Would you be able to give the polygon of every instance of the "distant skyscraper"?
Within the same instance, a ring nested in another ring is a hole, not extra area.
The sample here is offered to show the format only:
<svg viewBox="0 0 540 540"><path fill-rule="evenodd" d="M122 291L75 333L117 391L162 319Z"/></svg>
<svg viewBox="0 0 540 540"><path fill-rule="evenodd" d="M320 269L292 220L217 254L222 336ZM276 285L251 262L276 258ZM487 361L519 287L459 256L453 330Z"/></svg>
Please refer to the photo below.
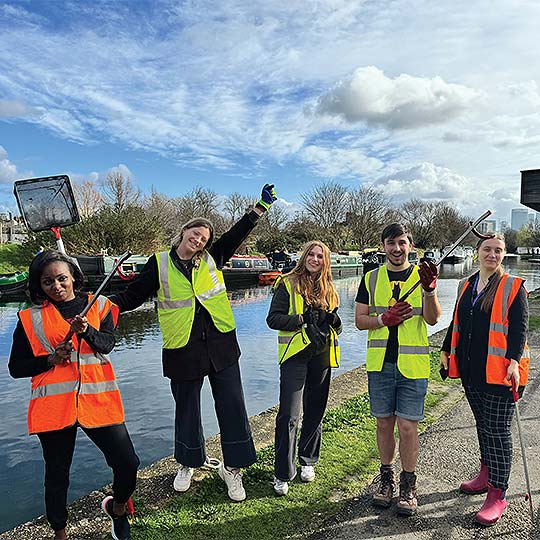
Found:
<svg viewBox="0 0 540 540"><path fill-rule="evenodd" d="M500 225L500 232L504 232L503 233L510 228L508 222L505 220L501 220Z"/></svg>
<svg viewBox="0 0 540 540"><path fill-rule="evenodd" d="M511 228L516 231L527 225L529 222L529 210L525 208L515 208L517 209L512 209L511 214Z"/></svg>

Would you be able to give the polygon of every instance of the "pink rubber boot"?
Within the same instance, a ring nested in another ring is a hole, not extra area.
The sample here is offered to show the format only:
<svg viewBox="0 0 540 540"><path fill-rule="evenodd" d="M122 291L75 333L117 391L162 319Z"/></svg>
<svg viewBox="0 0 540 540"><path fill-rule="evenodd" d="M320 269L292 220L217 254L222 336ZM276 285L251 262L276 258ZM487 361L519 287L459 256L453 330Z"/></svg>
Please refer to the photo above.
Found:
<svg viewBox="0 0 540 540"><path fill-rule="evenodd" d="M486 499L475 517L476 521L482 525L487 526L493 525L499 520L507 506L507 501L505 497L505 491L501 489L493 487L491 484L488 484L488 491Z"/></svg>
<svg viewBox="0 0 540 540"><path fill-rule="evenodd" d="M486 465L482 462L480 462L480 470L476 477L468 481L464 481L460 486L460 491L466 494L477 494L484 493L488 491L488 469Z"/></svg>

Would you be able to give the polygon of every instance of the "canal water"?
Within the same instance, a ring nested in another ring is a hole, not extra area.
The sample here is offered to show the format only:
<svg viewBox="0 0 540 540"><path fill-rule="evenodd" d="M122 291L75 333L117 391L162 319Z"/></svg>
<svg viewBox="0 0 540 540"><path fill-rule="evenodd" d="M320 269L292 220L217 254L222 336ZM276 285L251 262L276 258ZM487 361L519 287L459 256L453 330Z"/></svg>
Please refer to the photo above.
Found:
<svg viewBox="0 0 540 540"><path fill-rule="evenodd" d="M134 312L123 314L120 320L116 347L111 355L121 390L126 411L126 421L143 467L172 453L173 419L173 404L167 380L161 374L161 338L153 303L149 302ZM0 371L0 399L4 419L0 427L0 533L43 513L43 463L38 437L26 435L26 412L30 383L28 379L18 380L11 379L7 370L7 363L18 310L26 306L16 303L0 304L0 360L4 367ZM279 370L277 364L276 332L267 328L265 321L271 297L271 288L267 286L230 291L242 355L241 368L248 413L253 416L278 402ZM354 328L355 297L361 277L350 277L336 280L341 302L340 312L344 329L340 339L342 363L334 375L364 364L367 334ZM79 431L71 475L70 502L111 481L110 472L99 450ZM438 289L443 315L438 324L428 330L431 334L449 325L458 279L472 272L473 266L471 261L458 265L443 265ZM517 262L507 268L509 272L526 278L529 291L540 287L540 265ZM209 386L205 383L202 396L203 419L206 437L218 432Z"/></svg>

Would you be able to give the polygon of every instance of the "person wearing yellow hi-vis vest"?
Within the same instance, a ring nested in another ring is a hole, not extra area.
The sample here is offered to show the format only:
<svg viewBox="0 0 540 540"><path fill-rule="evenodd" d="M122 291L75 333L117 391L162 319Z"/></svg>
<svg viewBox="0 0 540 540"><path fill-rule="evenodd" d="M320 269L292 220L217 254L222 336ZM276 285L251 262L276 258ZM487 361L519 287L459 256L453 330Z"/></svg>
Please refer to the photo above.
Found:
<svg viewBox="0 0 540 540"><path fill-rule="evenodd" d="M263 187L260 201L227 231L214 241L214 226L205 218L195 218L186 223L172 241L172 249L153 255L143 269L139 278L130 284L124 292L112 297L122 312L136 308L153 295L157 296L158 317L163 338L162 362L164 375L171 379L171 389L175 402L175 432L174 457L180 465L172 486L178 493L189 490L194 469L207 463L200 405L201 391L205 376L209 379L219 425L223 460L219 467L219 474L226 484L229 497L236 502L246 498L241 469L256 462L256 454L245 405L239 366L240 351L236 334L236 326L224 282L222 269L256 225L260 216L265 213L276 199L273 185L267 184Z"/></svg>
<svg viewBox="0 0 540 540"><path fill-rule="evenodd" d="M288 482L296 476L296 455L298 446L298 459L301 466L301 481L308 482L315 480L315 466L319 459L322 431L322 422L328 398L331 367L339 367L340 355L338 335L341 331L341 322L337 312L339 297L333 284L330 268L330 253L328 247L320 241L311 241L305 247L294 269L277 281L267 319L268 327L278 331L278 361L280 365L280 388L279 409L276 420L275 440L274 490L277 495L286 495L288 491ZM300 437L297 445L301 403L303 406L303 417Z"/></svg>
<svg viewBox="0 0 540 540"><path fill-rule="evenodd" d="M366 365L371 414L377 418L377 441L381 461L380 472L373 497L373 505L388 508L391 504L395 489L394 464L396 445L394 430L397 422L399 437L399 450L402 468L397 506L397 514L407 516L414 514L417 508L415 471L419 448L417 424L424 417L424 404L430 370L429 349L426 323L434 326L440 317L441 309L436 295L437 267L432 263L424 262L418 267L409 263L409 254L414 246L412 236L404 225L394 222L383 229L381 239L386 258L386 264L366 273L361 282L356 299L356 327L361 330L368 330ZM422 286L414 289L404 302L399 299L419 281Z"/></svg>

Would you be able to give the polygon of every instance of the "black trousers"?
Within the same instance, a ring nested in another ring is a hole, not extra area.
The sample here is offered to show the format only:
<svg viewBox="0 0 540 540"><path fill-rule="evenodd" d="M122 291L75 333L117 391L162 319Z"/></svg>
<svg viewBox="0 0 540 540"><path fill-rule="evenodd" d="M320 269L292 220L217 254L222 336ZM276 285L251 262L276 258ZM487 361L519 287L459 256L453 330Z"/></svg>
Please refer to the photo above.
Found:
<svg viewBox="0 0 540 540"><path fill-rule="evenodd" d="M211 367L208 376L212 392L216 414L220 430L221 444L224 462L230 468L246 467L256 462L256 454L244 400L239 364L235 364L217 372ZM190 467L201 467L206 460L205 443L201 415L201 390L204 378L193 380L171 380L171 391L176 403L175 416L175 445L174 456L177 462Z"/></svg>
<svg viewBox="0 0 540 540"><path fill-rule="evenodd" d="M310 346L299 353L283 362L280 366L280 388L279 411L276 419L275 438L275 462L274 473L277 478L283 481L292 480L296 475L296 457L300 412L303 402L303 417L300 438L298 442L298 457L301 465L315 465L319 459L322 436L322 422L328 399L331 371L329 364L330 353L328 348L319 354L313 354Z"/></svg>
<svg viewBox="0 0 540 540"><path fill-rule="evenodd" d="M506 396L495 395L465 385L465 393L476 421L476 425L481 457L488 470L489 481L495 488L507 490L512 461L512 447L511 424L515 408L511 392Z"/></svg>
<svg viewBox="0 0 540 540"><path fill-rule="evenodd" d="M45 464L45 496L46 516L54 532L66 528L68 518L67 505L67 496L69 484L69 475L76 441L77 425L62 430L42 433L37 433L42 447ZM136 474L140 462L134 448L125 424L90 429L79 426L103 453L107 463L113 469L113 491L115 503L126 503L136 487Z"/></svg>

